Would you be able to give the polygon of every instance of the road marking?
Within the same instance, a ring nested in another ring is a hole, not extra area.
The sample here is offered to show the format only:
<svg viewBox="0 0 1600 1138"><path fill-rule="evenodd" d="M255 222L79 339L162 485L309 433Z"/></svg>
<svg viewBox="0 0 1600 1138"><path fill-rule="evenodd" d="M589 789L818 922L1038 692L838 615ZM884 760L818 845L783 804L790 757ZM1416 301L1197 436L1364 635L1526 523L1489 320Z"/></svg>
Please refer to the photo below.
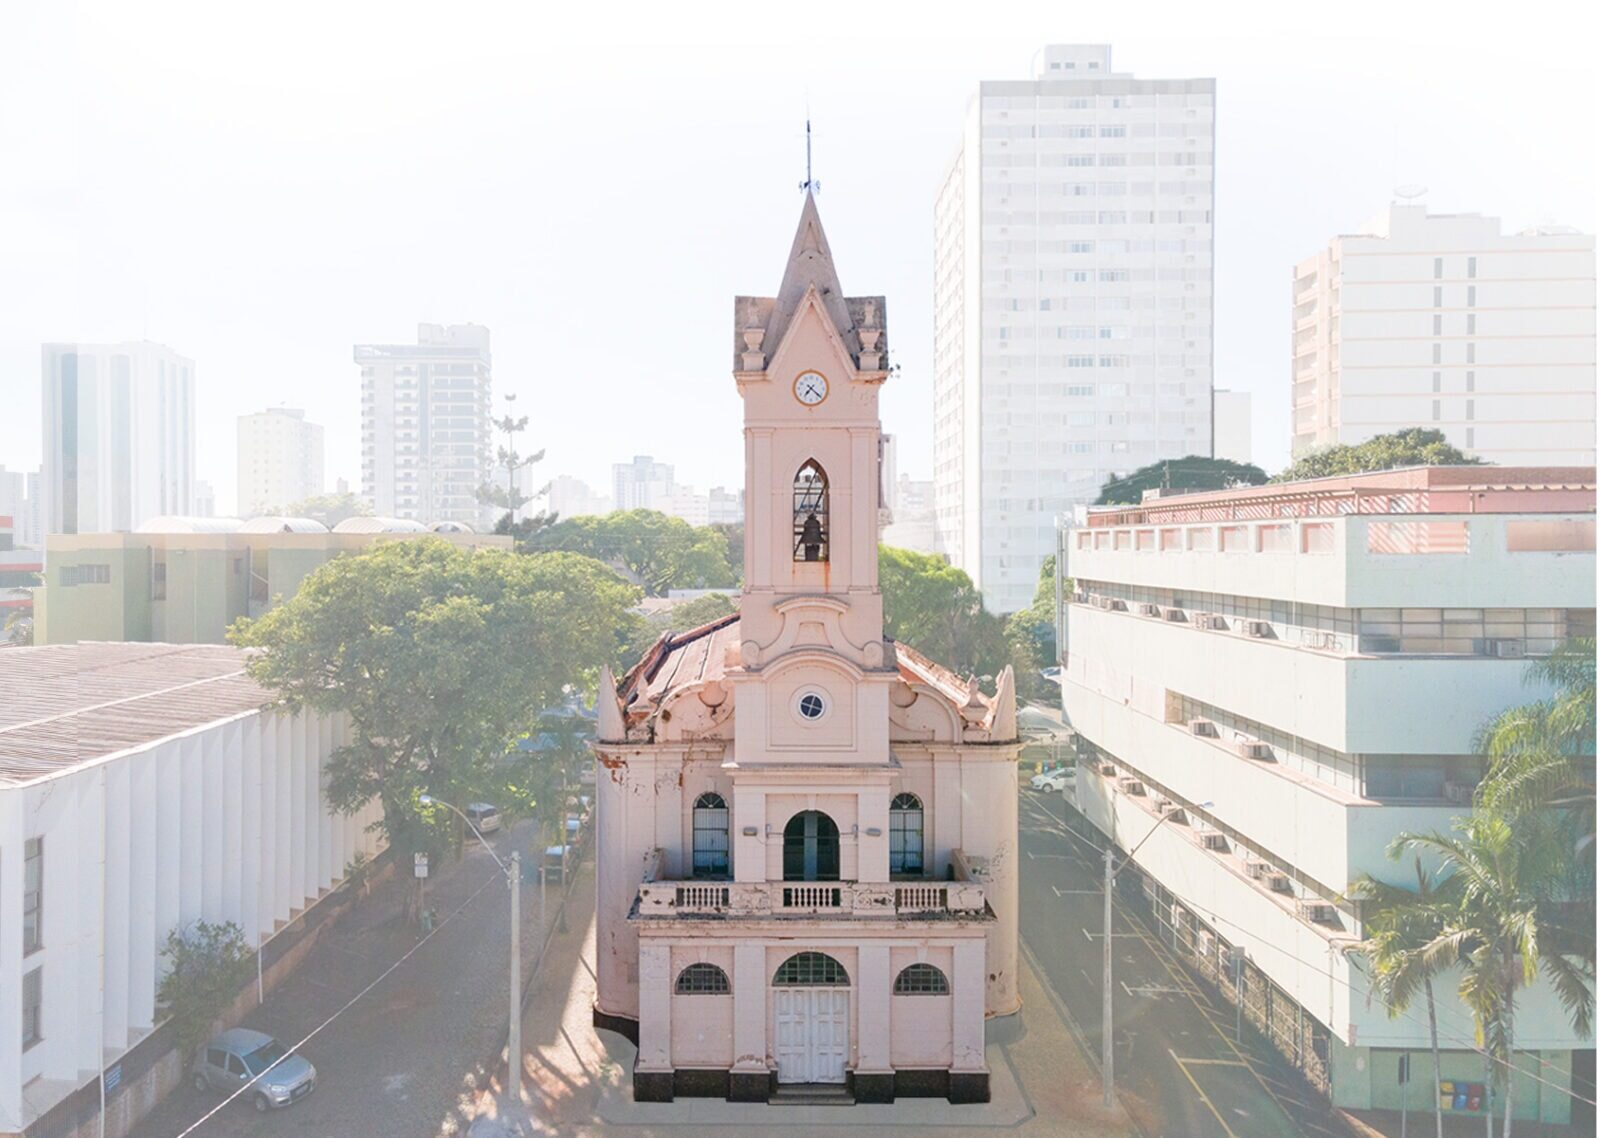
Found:
<svg viewBox="0 0 1600 1138"><path fill-rule="evenodd" d="M1236 1060L1225 1059L1178 1057L1174 1054L1173 1058L1183 1065L1221 1066L1238 1067L1245 1067L1249 1065Z"/></svg>
<svg viewBox="0 0 1600 1138"><path fill-rule="evenodd" d="M1052 884L1051 887L1057 898L1070 895L1083 895L1103 897L1103 890L1064 890Z"/></svg>
<svg viewBox="0 0 1600 1138"><path fill-rule="evenodd" d="M1174 987L1158 985L1143 985L1130 988L1125 981L1118 981L1129 996L1141 996L1152 998L1163 995L1187 995L1182 989Z"/></svg>
<svg viewBox="0 0 1600 1138"><path fill-rule="evenodd" d="M1091 933L1086 929L1081 929L1086 938L1091 941L1102 938L1103 934ZM1112 933L1113 938L1138 938L1139 933L1116 933Z"/></svg>
<svg viewBox="0 0 1600 1138"><path fill-rule="evenodd" d="M1200 1099L1211 1111L1229 1138L1239 1138L1212 1102L1198 1082L1194 1078L1185 1065L1185 1060L1180 1058L1169 1048L1169 1053L1184 1075L1194 1088Z"/></svg>

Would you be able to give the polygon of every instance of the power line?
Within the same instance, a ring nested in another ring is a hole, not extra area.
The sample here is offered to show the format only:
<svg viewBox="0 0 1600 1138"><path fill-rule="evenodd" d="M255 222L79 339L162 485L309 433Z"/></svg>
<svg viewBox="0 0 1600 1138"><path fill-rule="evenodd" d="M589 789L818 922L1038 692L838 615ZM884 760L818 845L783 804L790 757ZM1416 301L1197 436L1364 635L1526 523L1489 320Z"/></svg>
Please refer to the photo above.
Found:
<svg viewBox="0 0 1600 1138"><path fill-rule="evenodd" d="M261 1077L291 1056L348 1010L403 964L468 907L488 888L503 881L503 877L496 873L439 922L405 953L325 1020L286 1051L285 1055L276 1061L249 1083L228 1095L209 1111L173 1137L186 1138L235 1099L257 1087Z"/></svg>
<svg viewBox="0 0 1600 1138"><path fill-rule="evenodd" d="M1183 901L1193 911L1208 913L1217 924L1225 924L1242 932L1291 960L1298 966L1342 985L1353 993L1364 996L1369 995L1346 980L1333 973L1317 967L1314 963L1259 937L1256 933L1211 911ZM1585 1097L1571 1089L1552 1082L1493 1054L1460 1036L1446 1034L1445 1039L1461 1045L1461 1049L1471 1051L1488 1061L1510 1069L1513 1075L1519 1073L1542 1085L1565 1094L1577 1101L1590 1105L1597 1105L1596 1101ZM1076 832L1070 823L1040 806L1045 814L1059 822L1068 834L1098 852L1101 848L1090 839ZM1419 1026L1427 1027L1426 1021L1408 1009L1398 1011L1397 1018L1404 1018ZM1540 1068L1558 1069L1533 1052L1524 1051ZM1132 919L1135 915L1124 906L1124 914Z"/></svg>

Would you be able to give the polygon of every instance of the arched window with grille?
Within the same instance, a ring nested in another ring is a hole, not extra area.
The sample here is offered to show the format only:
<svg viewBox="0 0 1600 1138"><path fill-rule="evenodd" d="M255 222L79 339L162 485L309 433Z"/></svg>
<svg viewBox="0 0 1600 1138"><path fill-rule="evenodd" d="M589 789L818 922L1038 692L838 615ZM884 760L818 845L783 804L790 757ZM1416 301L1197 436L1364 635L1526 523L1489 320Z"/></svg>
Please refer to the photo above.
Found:
<svg viewBox="0 0 1600 1138"><path fill-rule="evenodd" d="M793 955L783 962L774 975L773 985L810 987L823 986L849 986L850 981L845 969L835 958L827 954L813 951L804 951Z"/></svg>
<svg viewBox="0 0 1600 1138"><path fill-rule="evenodd" d="M890 806L889 848L890 874L915 876L924 873L923 807L919 797L910 793L901 793L893 799Z"/></svg>
<svg viewBox="0 0 1600 1138"><path fill-rule="evenodd" d="M675 993L679 995L731 995L731 987L728 976L722 968L710 963L696 963L687 966L679 973L675 985Z"/></svg>
<svg viewBox="0 0 1600 1138"><path fill-rule="evenodd" d="M794 550L793 557L796 562L826 562L829 558L828 479L823 469L813 458L802 465L796 475L793 488L793 532Z"/></svg>
<svg viewBox="0 0 1600 1138"><path fill-rule="evenodd" d="M728 807L721 795L707 791L694 801L692 817L692 876L697 877L726 877L729 873Z"/></svg>
<svg viewBox="0 0 1600 1138"><path fill-rule="evenodd" d="M893 995L948 995L950 991L949 983L945 974L937 967L924 963L914 963L903 969L896 977L893 987Z"/></svg>

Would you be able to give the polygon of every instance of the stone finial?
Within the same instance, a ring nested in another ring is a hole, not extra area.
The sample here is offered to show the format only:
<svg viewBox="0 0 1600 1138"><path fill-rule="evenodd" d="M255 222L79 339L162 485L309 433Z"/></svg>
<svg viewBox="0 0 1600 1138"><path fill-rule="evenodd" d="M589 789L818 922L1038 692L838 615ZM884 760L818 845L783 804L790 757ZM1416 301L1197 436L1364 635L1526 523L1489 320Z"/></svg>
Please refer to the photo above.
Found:
<svg viewBox="0 0 1600 1138"><path fill-rule="evenodd" d="M741 357L741 366L744 371L764 371L765 359L763 349L765 330L758 322L757 307L753 300L747 306L746 324L742 331L744 350Z"/></svg>
<svg viewBox="0 0 1600 1138"><path fill-rule="evenodd" d="M858 330L861 346L860 366L862 370L871 371L877 370L881 365L881 354L877 349L882 330L878 327L876 302L868 300L864 306L862 323Z"/></svg>

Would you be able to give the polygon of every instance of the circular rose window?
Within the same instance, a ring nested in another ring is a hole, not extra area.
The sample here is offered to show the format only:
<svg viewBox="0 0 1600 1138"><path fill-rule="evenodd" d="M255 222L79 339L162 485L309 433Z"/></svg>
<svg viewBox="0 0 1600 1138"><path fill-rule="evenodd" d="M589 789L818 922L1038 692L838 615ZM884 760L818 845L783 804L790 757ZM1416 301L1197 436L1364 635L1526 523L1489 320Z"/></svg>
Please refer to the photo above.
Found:
<svg viewBox="0 0 1600 1138"><path fill-rule="evenodd" d="M826 711L826 705L822 696L814 692L807 692L800 697L797 706L798 711L801 717L809 721L814 721L820 719Z"/></svg>

